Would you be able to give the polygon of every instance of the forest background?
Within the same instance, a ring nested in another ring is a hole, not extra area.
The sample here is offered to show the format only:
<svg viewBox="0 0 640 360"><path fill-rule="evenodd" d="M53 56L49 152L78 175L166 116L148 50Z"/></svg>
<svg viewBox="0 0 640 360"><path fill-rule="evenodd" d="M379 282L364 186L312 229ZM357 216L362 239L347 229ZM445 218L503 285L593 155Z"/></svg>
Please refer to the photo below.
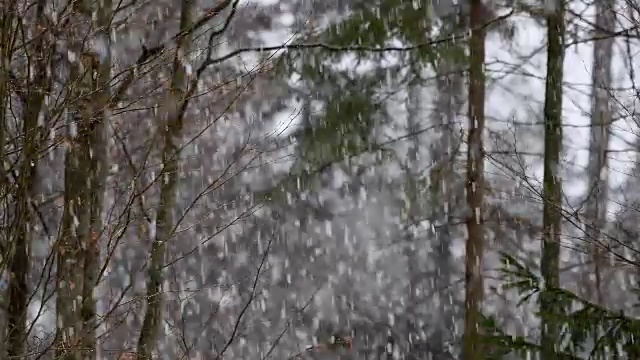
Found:
<svg viewBox="0 0 640 360"><path fill-rule="evenodd" d="M354 0L8 0L0 1L0 239L0 359L532 359L640 359L640 322L637 312L640 264L639 99L640 4L635 0L466 0L454 1Z"/></svg>

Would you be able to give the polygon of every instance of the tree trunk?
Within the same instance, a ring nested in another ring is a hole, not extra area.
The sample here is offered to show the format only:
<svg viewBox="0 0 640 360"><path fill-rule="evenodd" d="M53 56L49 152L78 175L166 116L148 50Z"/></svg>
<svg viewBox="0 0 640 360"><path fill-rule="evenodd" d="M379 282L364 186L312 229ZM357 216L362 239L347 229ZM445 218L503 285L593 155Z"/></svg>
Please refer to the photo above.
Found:
<svg viewBox="0 0 640 360"><path fill-rule="evenodd" d="M5 195L8 189L7 184L8 179L4 172L4 165L5 129L10 107L10 80L11 62L13 54L11 45L15 36L15 27L16 23L14 14L17 3L11 2L3 12L0 18L0 164L3 175L0 178L0 194Z"/></svg>
<svg viewBox="0 0 640 360"><path fill-rule="evenodd" d="M481 341L479 331L483 293L482 263L484 239L483 203L484 183L484 154L482 138L484 127L485 76L484 71L485 44L485 31L481 14L483 7L481 0L472 0L470 6L469 25L471 29L470 51L469 88L469 125L467 143L467 172L466 195L469 208L466 223L468 237L466 245L465 266L465 305L463 347L463 360L473 360L482 358Z"/></svg>
<svg viewBox="0 0 640 360"><path fill-rule="evenodd" d="M42 101L41 97L35 95L29 98L34 100L25 104L22 138L22 158L17 179L16 190L15 224L12 233L13 250L9 266L10 280L9 288L8 321L8 357L23 357L26 335L26 316L29 295L27 284L27 278L29 270L29 255L28 250L31 239L31 229L30 202L33 197L34 187L36 176L37 151L38 142L37 121Z"/></svg>
<svg viewBox="0 0 640 360"><path fill-rule="evenodd" d="M83 265L82 258L89 236L88 197L86 172L90 164L88 157L89 143L87 132L82 120L79 116L69 115L69 128L78 126L77 134L66 152L65 165L64 205L60 236L57 243L57 288L56 307L57 311L56 322L57 326L56 337L56 358L63 359L80 359L79 343L82 330L80 312L82 305L82 286L83 274L80 270Z"/></svg>
<svg viewBox="0 0 640 360"><path fill-rule="evenodd" d="M12 45L16 32L16 23L15 19L16 3L12 1L6 8L0 18L0 171L0 197L7 197L10 190L9 179L5 172L5 156L4 151L6 139L6 127L8 123L10 108L11 91L10 80L11 62L13 54ZM7 327L8 303L6 299L5 289L0 296L0 354L5 354L6 348L6 331ZM0 277L5 280L7 270L4 263L0 270ZM6 253L10 245L2 245L2 253Z"/></svg>
<svg viewBox="0 0 640 360"><path fill-rule="evenodd" d="M71 143L67 148L65 160L64 205L60 236L57 243L57 298L56 307L57 311L56 354L59 359L80 359L83 331L81 311L84 306L83 291L83 285L84 276L83 271L79 271L84 265L83 257L87 251L91 236L90 231L89 206L89 181L86 170L91 169L90 123L86 119L88 109L78 100L73 104L69 104L68 129L68 135ZM87 74L81 72L90 72L92 67L85 67L82 71L80 66L72 65L70 81L78 81L79 86L69 89L68 99L81 99L89 94L91 87L88 83Z"/></svg>
<svg viewBox="0 0 640 360"><path fill-rule="evenodd" d="M545 284L540 298L542 359L551 360L557 358L555 349L559 336L559 331L554 315L558 312L557 305L554 301L552 292L547 290L559 287L559 267L561 220L561 201L560 160L562 141L562 92L565 26L563 1L557 1L557 7L547 15L548 36L547 34L547 70L544 112L545 136L543 188L543 233L541 267L541 271Z"/></svg>
<svg viewBox="0 0 640 360"><path fill-rule="evenodd" d="M96 331L98 326L94 293L100 267L99 239L102 232L102 212L106 171L106 111L108 107L110 72L109 27L112 4L111 0L103 0L96 10L92 28L98 29L94 35L98 41L106 42L106 54L87 48L85 36L80 30L74 34L73 49L80 57L79 63L71 63L68 83L76 82L78 86L68 86L67 93L69 111L68 126L71 145L67 149L65 163L65 199L60 237L57 246L57 321L56 352L59 357L67 359L89 359L97 357ZM83 24L94 15L93 7L98 6L89 1L74 2L74 14L80 19L79 24Z"/></svg>
<svg viewBox="0 0 640 360"><path fill-rule="evenodd" d="M101 144L91 144L96 138L94 131L101 126L102 118L94 116L101 107L95 99L102 95L96 89L96 81L101 74L94 78L94 71L99 70L98 61L95 55L85 47L86 43L84 31L89 29L82 26L87 18L91 18L92 4L82 1L73 4L78 25L72 34L71 48L79 57L78 61L71 60L66 96L68 109L67 124L69 143L66 150L65 160L64 205L60 234L57 243L57 269L56 278L57 286L56 309L56 357L62 359L77 360L81 359L95 348L95 344L91 341L94 304L92 294L86 295L93 286L89 275L97 265L92 263L97 245L97 234L93 234L91 214L94 199L95 171L101 165L96 163L94 147Z"/></svg>
<svg viewBox="0 0 640 360"><path fill-rule="evenodd" d="M85 245L83 260L84 279L83 277L81 316L84 329L81 341L84 359L94 358L99 355L96 348L96 332L98 327L96 307L98 299L93 298L101 266L99 242L103 229L102 212L106 178L107 159L106 130L107 112L110 95L109 85L111 68L109 23L111 19L112 0L102 0L97 11L96 28L100 29L96 36L106 42L107 52L103 54L95 54L99 57L91 60L91 72L97 74L95 83L92 87L93 93L90 112L87 113L83 120L87 125L89 148L88 194L89 230L89 236Z"/></svg>
<svg viewBox="0 0 640 360"><path fill-rule="evenodd" d="M586 243L589 247L590 260L593 265L593 272L595 276L595 287L589 281L586 285L592 299L602 305L602 271L606 263L604 257L606 253L601 233L606 225L606 215L608 196L608 170L607 151L609 144L609 133L611 121L610 98L612 76L611 71L614 37L603 36L603 39L594 41L594 60L592 70L592 93L591 97L592 105L591 121L590 154L588 169L588 192L585 210L586 226ZM596 2L596 35L606 35L615 30L616 15L614 10L615 2L610 0Z"/></svg>
<svg viewBox="0 0 640 360"><path fill-rule="evenodd" d="M164 146L162 152L162 161L160 199L156 222L156 235L152 246L146 281L147 301L147 306L137 346L137 359L150 359L162 319L162 270L165 260L166 245L173 235L175 223L174 213L176 205L176 196L179 171L178 166L180 141L183 126L181 113L187 89L187 76L185 66L185 56L189 50L191 40L187 30L191 27L194 1L188 0L183 0L181 7L180 32L186 34L177 38L176 52L173 64L173 71L165 114L165 118L159 130L164 133Z"/></svg>
<svg viewBox="0 0 640 360"><path fill-rule="evenodd" d="M27 282L30 258L28 253L31 240L31 202L34 197L34 187L37 174L36 169L38 158L38 146L40 142L40 132L38 128L38 119L41 113L45 92L47 88L47 71L49 55L42 35L33 43L33 52L30 60L35 63L31 80L30 75L26 89L20 89L23 96L22 129L22 157L17 178L16 191L15 214L16 219L12 231L12 253L9 265L10 280L9 284L8 295L7 353L8 357L23 357L25 350L27 309L29 297ZM36 14L39 26L44 26L44 1L38 1L36 8Z"/></svg>

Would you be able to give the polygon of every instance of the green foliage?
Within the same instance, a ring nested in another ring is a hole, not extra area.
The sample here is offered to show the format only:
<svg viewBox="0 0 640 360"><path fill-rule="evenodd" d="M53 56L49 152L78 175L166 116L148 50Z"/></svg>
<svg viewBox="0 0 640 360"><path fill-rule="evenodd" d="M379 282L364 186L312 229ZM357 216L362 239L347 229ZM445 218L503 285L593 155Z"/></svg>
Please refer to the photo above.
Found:
<svg viewBox="0 0 640 360"><path fill-rule="evenodd" d="M437 71L441 63L453 63L463 67L466 60L465 45L463 41L445 42L430 46L420 46L411 51L397 52L346 52L317 49L287 54L279 64L278 72L298 76L305 92L313 96L314 103L321 105L311 116L311 126L303 129L296 134L298 162L304 166L296 166L288 178L265 198L282 197L289 190L309 189L318 170L364 153L379 150L370 137L374 129L389 118L385 111L381 94L392 78L395 82L409 80L423 73L423 69L429 67ZM322 42L335 47L363 46L373 48L427 44L435 38L441 38L443 33L451 33L455 25L439 26L439 32L432 20L428 1L376 0L370 1L352 0L344 13L332 16L335 20L302 42ZM346 68L336 65L348 57L353 65ZM398 62L394 66L382 60L390 56ZM370 71L356 71L365 62ZM410 74L400 73L401 69L412 69Z"/></svg>
<svg viewBox="0 0 640 360"><path fill-rule="evenodd" d="M366 73L356 73L354 69L339 71L334 66L335 61L342 60L346 53L321 51L306 52L298 62L299 71L303 78L314 85L328 84L340 92L328 95L323 121L317 121L318 128L307 130L300 139L304 146L303 157L317 163L318 158L339 161L354 154L360 153L367 148L367 136L378 123L374 120L384 119L380 114L381 107L375 92L387 84L389 77L389 65L385 65L379 60L390 54L404 67L410 66L414 73L409 78L421 73L421 68L430 67L437 71L442 62L462 64L466 61L465 43L459 42L443 42L436 45L418 47L413 51L380 53L364 52L354 54L358 59L354 67L366 59L373 63L374 70ZM430 3L425 1L382 0L366 1L354 0L346 14L327 26L317 37L322 41L336 47L362 46L369 48L378 48L401 44L407 46L425 44L442 35L436 35L436 28L429 11ZM440 26L441 33L452 33L453 24L445 27ZM388 71L375 71L384 68Z"/></svg>
<svg viewBox="0 0 640 360"><path fill-rule="evenodd" d="M500 269L505 283L503 288L518 291L521 297L520 303L530 301L534 295L539 295L543 292L550 297L561 311L553 315L554 319L562 330L561 337L558 342L561 346L556 355L558 359L567 359L636 358L640 353L640 343L636 339L640 331L640 320L629 316L622 312L613 311L582 298L573 292L560 288L543 288L541 278L513 257L502 253L502 265ZM504 333L494 318L486 317L483 323L485 331L485 341L493 346L499 354L514 353L522 355L527 352L536 352L540 351L540 346L532 340ZM537 314L541 317L551 314Z"/></svg>
<svg viewBox="0 0 640 360"><path fill-rule="evenodd" d="M304 90L311 95L306 101L313 101L319 108L302 110L301 115L309 124L292 134L296 141L296 164L289 175L279 183L276 188L259 195L260 199L269 201L282 200L292 191L297 192L310 189L320 173L332 165L367 152L378 150L370 136L378 118L382 117L383 108L376 94L380 86L380 77L377 73L359 74L349 70L340 70L321 60L320 53L310 52L294 58L289 58L280 63L281 69L301 76Z"/></svg>
<svg viewBox="0 0 640 360"><path fill-rule="evenodd" d="M379 0L375 1L363 1L355 2L347 16L328 27L323 36L337 46L359 45L372 47L387 45L390 39L396 39L406 43L413 44L425 43L429 41L430 36L433 32L433 25L429 10L428 2L393 0Z"/></svg>
<svg viewBox="0 0 640 360"><path fill-rule="evenodd" d="M306 162L316 166L328 162L337 162L353 154L361 153L368 148L370 142L369 137L374 116L377 108L371 101L370 95L366 93L352 93L331 97L326 105L326 109L318 126L302 130L300 135L301 155Z"/></svg>
<svg viewBox="0 0 640 360"><path fill-rule="evenodd" d="M335 46L361 46L371 48L378 48L400 43L405 46L418 46L413 50L401 54L402 61L415 68L427 64L434 66L443 59L460 63L466 61L465 45L463 41L440 42L427 46L419 46L431 43L435 38L439 39L449 33L454 26L447 23L437 28L441 31L437 31L429 7L429 2L425 1L380 0L376 1L357 2L347 15L333 23L320 35L321 39ZM370 53L364 52L358 55L362 57L372 57Z"/></svg>

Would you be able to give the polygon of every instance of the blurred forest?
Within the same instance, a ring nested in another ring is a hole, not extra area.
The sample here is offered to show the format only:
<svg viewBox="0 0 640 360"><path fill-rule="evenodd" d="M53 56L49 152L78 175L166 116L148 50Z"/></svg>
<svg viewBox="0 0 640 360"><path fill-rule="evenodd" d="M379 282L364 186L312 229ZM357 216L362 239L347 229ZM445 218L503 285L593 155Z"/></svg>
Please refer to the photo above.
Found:
<svg viewBox="0 0 640 360"><path fill-rule="evenodd" d="M640 75L640 1L631 0L0 0L0 235L0 359L166 359L331 360L640 359Z"/></svg>

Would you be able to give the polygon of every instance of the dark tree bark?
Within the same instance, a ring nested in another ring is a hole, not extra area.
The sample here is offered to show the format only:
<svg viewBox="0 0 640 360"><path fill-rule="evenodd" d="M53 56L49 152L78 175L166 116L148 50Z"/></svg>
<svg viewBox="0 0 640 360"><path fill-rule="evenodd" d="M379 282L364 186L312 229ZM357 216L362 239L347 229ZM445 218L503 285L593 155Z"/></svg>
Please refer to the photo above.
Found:
<svg viewBox="0 0 640 360"><path fill-rule="evenodd" d="M22 104L22 151L16 187L15 220L12 230L12 253L9 265L10 280L8 292L9 296L7 334L7 357L24 357L26 336L26 321L29 292L27 281L30 260L29 251L32 230L31 201L34 197L37 172L38 154L41 134L38 125L38 119L41 113L48 82L47 70L50 57L50 50L43 36L39 36L34 40L29 57L34 66L32 78L27 80L26 89L20 89ZM41 0L36 4L35 13L39 27L46 28L43 15L45 4L45 0ZM6 12L4 16L11 17Z"/></svg>
<svg viewBox="0 0 640 360"><path fill-rule="evenodd" d="M483 7L481 0L472 0L470 6L469 25L471 29L470 50L469 93L469 125L467 141L466 192L468 208L468 215L466 219L466 225L468 236L466 247L465 270L465 307L463 343L463 359L468 360L482 359L482 353L479 326L481 315L481 305L484 297L483 284L482 263L485 232L483 217L484 176L484 152L482 139L485 123L484 118L485 84L484 64L485 52L485 34L484 23L481 16Z"/></svg>
<svg viewBox="0 0 640 360"><path fill-rule="evenodd" d="M556 358L556 347L559 337L559 329L554 317L559 311L551 290L559 286L559 266L562 208L560 170L560 159L562 143L562 91L565 25L563 0L559 0L555 9L547 14L547 71L544 110L544 143L543 208L543 229L541 270L545 285L541 295L541 333L542 359L551 360Z"/></svg>
<svg viewBox="0 0 640 360"><path fill-rule="evenodd" d="M164 135L164 145L162 151L162 162L160 198L156 222L156 237L152 244L149 268L147 272L146 288L147 294L147 306L137 346L137 359L151 359L153 349L162 319L162 270L164 266L167 242L171 240L174 230L176 201L179 171L178 167L180 143L183 127L182 118L183 104L186 100L188 82L185 67L185 56L188 52L191 42L189 31L193 26L192 22L194 1L188 0L183 0L181 7L180 32L184 34L176 39L176 52L173 64L173 72L169 90L169 98L160 130Z"/></svg>
<svg viewBox="0 0 640 360"><path fill-rule="evenodd" d="M81 344L83 351L83 359L94 359L97 353L97 346L96 331L98 326L96 306L97 300L94 295L101 266L100 259L100 237L104 233L102 213L107 172L107 147L106 138L110 93L109 84L111 77L111 55L109 50L106 54L93 54L90 65L92 73L96 74L95 81L91 84L92 95L89 100L90 107L82 121L87 124L89 154L88 163L89 167L87 183L88 203L87 209L88 213L88 236L84 245L83 264L82 296L81 317L83 328ZM100 29L95 36L103 39L107 44L108 49L110 40L109 27L112 15L112 0L101 0L98 6L95 22L96 28Z"/></svg>

